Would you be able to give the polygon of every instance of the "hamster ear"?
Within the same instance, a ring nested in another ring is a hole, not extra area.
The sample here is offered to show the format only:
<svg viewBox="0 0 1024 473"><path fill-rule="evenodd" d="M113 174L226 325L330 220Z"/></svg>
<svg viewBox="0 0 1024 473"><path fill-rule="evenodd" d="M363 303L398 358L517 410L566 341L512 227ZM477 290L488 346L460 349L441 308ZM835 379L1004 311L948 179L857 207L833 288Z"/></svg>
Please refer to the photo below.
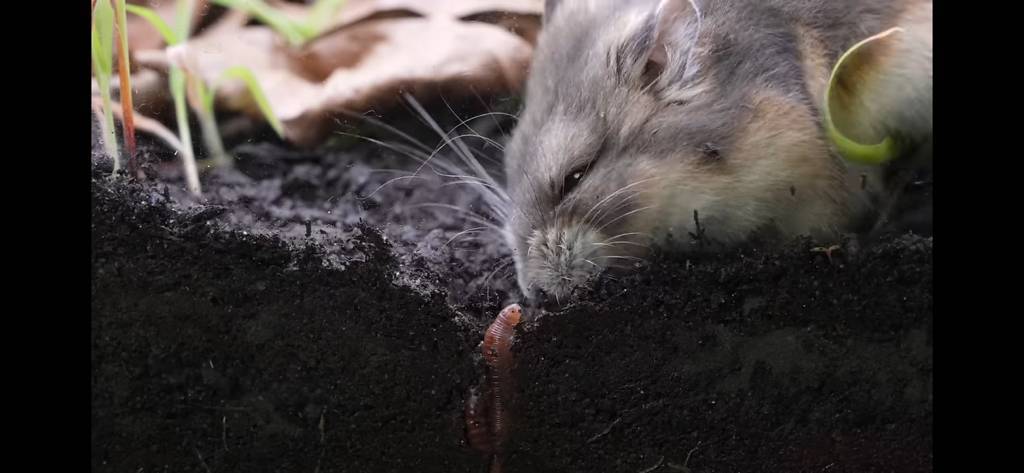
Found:
<svg viewBox="0 0 1024 473"><path fill-rule="evenodd" d="M661 76L668 64L670 50L675 54L689 55L699 34L701 21L701 12L695 0L660 0L655 10L635 39L635 43L642 52L641 63L643 67L641 77L644 84L648 85Z"/></svg>
<svg viewBox="0 0 1024 473"><path fill-rule="evenodd" d="M653 44L648 56L648 61L663 69L667 61L667 54L672 42L673 32L680 32L688 23L693 22L696 29L699 29L701 13L695 0L660 0L655 13ZM696 37L696 30L692 36Z"/></svg>
<svg viewBox="0 0 1024 473"><path fill-rule="evenodd" d="M856 44L840 57L832 72L825 92L823 108L826 131L835 148L845 159L862 164L882 164L899 156L905 151L904 146L926 139L931 132L932 97L931 34L930 25L926 31L896 27L870 37Z"/></svg>

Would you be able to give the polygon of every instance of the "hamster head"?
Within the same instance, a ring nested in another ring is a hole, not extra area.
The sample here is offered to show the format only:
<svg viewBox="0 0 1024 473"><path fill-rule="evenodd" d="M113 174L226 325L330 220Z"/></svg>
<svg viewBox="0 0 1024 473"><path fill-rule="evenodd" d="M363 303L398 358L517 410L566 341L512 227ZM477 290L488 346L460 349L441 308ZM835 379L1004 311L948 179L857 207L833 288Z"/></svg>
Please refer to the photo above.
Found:
<svg viewBox="0 0 1024 473"><path fill-rule="evenodd" d="M775 18L747 19L727 5L704 11L690 0L566 1L550 3L527 83L524 111L505 152L506 185L513 206L504 225L506 240L513 250L520 289L530 298L542 293L563 301L605 269L632 268L655 246L670 241L691 244L690 233L697 233L694 210L705 237L726 244L738 242L766 226L788 234L811 234L841 226L859 205L842 162L832 153L822 133L814 89L807 86L807 64L787 22Z"/></svg>

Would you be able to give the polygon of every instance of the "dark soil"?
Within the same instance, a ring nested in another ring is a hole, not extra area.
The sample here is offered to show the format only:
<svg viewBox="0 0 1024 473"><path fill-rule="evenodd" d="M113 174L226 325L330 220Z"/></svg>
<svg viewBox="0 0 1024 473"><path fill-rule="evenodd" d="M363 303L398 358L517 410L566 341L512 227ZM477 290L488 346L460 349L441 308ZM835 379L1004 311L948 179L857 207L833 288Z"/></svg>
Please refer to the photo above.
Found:
<svg viewBox="0 0 1024 473"><path fill-rule="evenodd" d="M464 442L462 399L483 373L478 348L484 328L503 306L518 299L506 248L490 234L459 233L480 224L438 203L485 213L481 199L467 186L446 186L436 178L403 179L374 192L384 182L401 174L373 171L382 168L413 169L417 163L369 143L303 153L270 141L234 144L238 168L208 172L200 199L185 194L172 152L144 141L141 154L151 179L141 184L107 179L109 163L93 149L92 470L98 472L483 472L488 462ZM890 234L868 242L848 241L829 258L811 248L832 243L801 240L773 249L753 247L717 256L662 255L635 275L600 282L590 295L555 314L529 308L515 338L517 395L506 472L923 472L932 470L932 240L909 234Z"/></svg>

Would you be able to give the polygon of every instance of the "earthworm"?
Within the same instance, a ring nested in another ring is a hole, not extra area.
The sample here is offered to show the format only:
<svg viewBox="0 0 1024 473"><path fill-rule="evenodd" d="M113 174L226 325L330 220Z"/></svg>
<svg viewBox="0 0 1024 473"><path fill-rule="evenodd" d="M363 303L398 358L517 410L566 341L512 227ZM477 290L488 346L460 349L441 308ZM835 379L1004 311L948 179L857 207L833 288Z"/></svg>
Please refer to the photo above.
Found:
<svg viewBox="0 0 1024 473"><path fill-rule="evenodd" d="M465 417L467 438L471 446L481 452L492 455L490 469L490 473L498 473L502 470L501 459L507 437L507 415L508 399L513 391L512 382L512 358L511 347L514 328L521 320L521 307L517 304L512 304L503 309L486 331L482 345L483 356L487 366L487 371L484 396L480 396L475 390L471 390L465 404Z"/></svg>
<svg viewBox="0 0 1024 473"><path fill-rule="evenodd" d="M491 431L493 435L495 452L501 454L507 435L507 425L506 410L508 399L512 392L512 367L511 340L515 327L521 319L521 307L517 304L512 304L503 309L485 333L483 344L483 354L488 367L488 384L491 396L490 408L491 413L490 417Z"/></svg>
<svg viewBox="0 0 1024 473"><path fill-rule="evenodd" d="M490 454L494 453L493 437L486 414L490 406L488 402L487 396L481 396L475 388L471 388L467 397L465 404L465 410L466 434L468 442L473 448L483 453Z"/></svg>

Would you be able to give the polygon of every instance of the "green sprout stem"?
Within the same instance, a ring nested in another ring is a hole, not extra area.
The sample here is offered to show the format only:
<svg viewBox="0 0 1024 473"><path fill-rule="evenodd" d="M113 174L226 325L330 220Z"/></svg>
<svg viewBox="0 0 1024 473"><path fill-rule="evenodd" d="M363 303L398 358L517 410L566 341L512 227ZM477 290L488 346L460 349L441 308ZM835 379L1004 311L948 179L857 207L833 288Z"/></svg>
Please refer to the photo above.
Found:
<svg viewBox="0 0 1024 473"><path fill-rule="evenodd" d="M185 70L189 102L196 112L201 128L205 146L215 166L230 166L232 162L224 147L216 121L211 92L207 88L200 77Z"/></svg>
<svg viewBox="0 0 1024 473"><path fill-rule="evenodd" d="M205 144L211 155L214 165L221 166L231 165L232 160L224 148L215 119L215 92L217 87L229 80L240 80L248 89L254 101L264 117L279 137L284 135L283 125L274 113L267 97L252 71L244 66L233 66L223 72L219 79L208 88L198 76L186 70L189 86L189 97L192 107L196 110L203 132Z"/></svg>
<svg viewBox="0 0 1024 473"><path fill-rule="evenodd" d="M308 16L305 24L307 28L314 36L320 34L327 28L329 20L332 19L339 9L345 4L346 0L318 0L312 7Z"/></svg>
<svg viewBox="0 0 1024 473"><path fill-rule="evenodd" d="M113 11L108 0L93 1L92 51L93 70L96 77L102 102L103 118L100 122L102 140L106 152L114 161L113 172L115 176L120 169L120 157L113 115L110 85L112 72L113 38Z"/></svg>
<svg viewBox="0 0 1024 473"><path fill-rule="evenodd" d="M272 110L269 100L264 92L257 79L251 70L243 66L233 66L224 71L216 84L218 85L227 80L231 80L235 79L240 80L247 86L254 101L261 112L278 136L283 137L284 133L283 125ZM208 99L212 110L213 91L211 89Z"/></svg>
<svg viewBox="0 0 1024 473"><path fill-rule="evenodd" d="M115 11L117 39L118 68L120 83L120 93L124 116L122 123L123 133L128 161L129 173L133 176L138 175L138 165L136 157L136 142L134 130L134 122L132 98L132 93L128 52L127 26L125 0L115 0Z"/></svg>
<svg viewBox="0 0 1024 473"><path fill-rule="evenodd" d="M185 96L195 112L200 125L202 137L207 151L211 156L215 166L227 166L232 163L224 148L216 121L212 105L206 99L207 89L201 76L189 68L186 60L181 71L184 77ZM186 41L190 34L192 7L193 0L179 0L176 21L176 32L177 43L182 43Z"/></svg>
<svg viewBox="0 0 1024 473"><path fill-rule="evenodd" d="M279 33L293 46L299 46L305 42L308 36L308 32L303 30L303 26L288 17L278 10L271 7L261 0L213 0L213 3L226 7L247 12Z"/></svg>
<svg viewBox="0 0 1024 473"><path fill-rule="evenodd" d="M189 79L187 71L172 61L169 70L169 84L174 105L175 114L181 147L182 159L186 180L186 186L189 191L197 195L201 193L201 189L188 120L188 108L186 100L186 92ZM169 47L176 46L189 36L194 0L178 0L175 17L175 23L173 28L166 23L151 9L140 6L128 6L128 11L141 17L149 22L161 35Z"/></svg>
<svg viewBox="0 0 1024 473"><path fill-rule="evenodd" d="M283 134L283 127L273 112L263 91L251 70L242 66L227 68L217 82L209 87L187 59L185 50L180 50L182 61L170 61L170 84L183 152L183 159L189 190L196 193L200 192L197 170L187 116L189 105L194 110L199 121L206 150L210 153L213 163L218 166L230 166L232 161L223 144L216 121L214 110L214 91L216 86L224 80L239 79L245 83L259 108L279 136ZM170 48L180 45L186 41L190 33L192 13L195 0L178 0L175 21L173 28L165 22L151 9L139 6L128 6L127 10L147 20L163 37Z"/></svg>
<svg viewBox="0 0 1024 473"><path fill-rule="evenodd" d="M148 21L157 31L168 45L176 44L178 36L170 27L156 12L149 8L136 5L126 5L127 12L134 14Z"/></svg>
<svg viewBox="0 0 1024 473"><path fill-rule="evenodd" d="M170 84L174 101L178 128L184 152L183 160L188 190L197 195L201 193L201 189L188 120L187 94L188 82L190 82L188 71L176 65L172 65L170 76ZM174 36L168 44L172 46L182 43L188 38L191 28L191 22L194 0L178 0L176 11L174 29Z"/></svg>
<svg viewBox="0 0 1024 473"><path fill-rule="evenodd" d="M114 165L112 170L115 175L120 169L120 155L117 143L116 129L113 116L112 105L112 101L110 91L110 84L109 79L98 81L101 89L101 96L103 104L103 120L101 123L101 130L105 150L113 159Z"/></svg>
<svg viewBox="0 0 1024 473"><path fill-rule="evenodd" d="M212 0L218 5L247 12L277 32L283 37L294 47L299 47L322 33L327 26L329 21L344 4L346 0L319 0L310 8L309 13L303 21L296 21L261 0Z"/></svg>
<svg viewBox="0 0 1024 473"><path fill-rule="evenodd" d="M194 155L191 134L189 126L185 93L186 85L186 78L183 71L177 67L172 67L169 74L169 79L175 108L175 112L178 130L182 146L184 169L185 167L186 184L189 191L197 195L202 192L198 178L198 172Z"/></svg>

